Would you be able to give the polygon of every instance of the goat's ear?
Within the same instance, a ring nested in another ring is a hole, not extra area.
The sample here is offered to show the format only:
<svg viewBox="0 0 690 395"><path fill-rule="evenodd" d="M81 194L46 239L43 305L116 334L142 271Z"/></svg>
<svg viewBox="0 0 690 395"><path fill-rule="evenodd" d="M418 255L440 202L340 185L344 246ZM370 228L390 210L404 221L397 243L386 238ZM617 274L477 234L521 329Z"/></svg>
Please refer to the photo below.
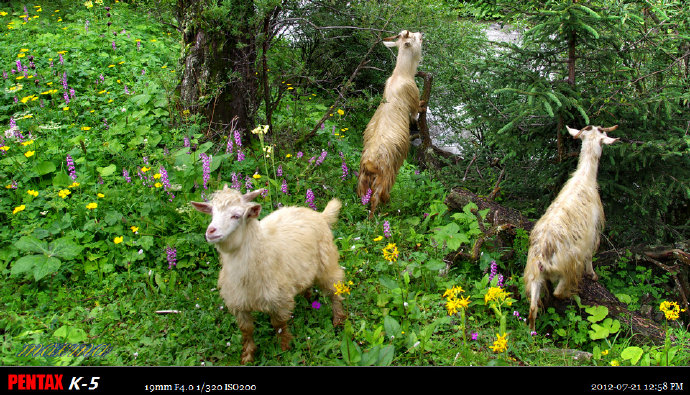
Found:
<svg viewBox="0 0 690 395"><path fill-rule="evenodd" d="M259 215L261 210L261 205L257 203L253 204L246 210L245 215L246 218L258 218Z"/></svg>
<svg viewBox="0 0 690 395"><path fill-rule="evenodd" d="M397 45L397 41L385 41L384 39L383 43L385 46L390 48L398 46Z"/></svg>
<svg viewBox="0 0 690 395"><path fill-rule="evenodd" d="M603 136L601 141L602 143L607 145L612 144L620 140L618 139L620 138L612 138L607 136Z"/></svg>
<svg viewBox="0 0 690 395"><path fill-rule="evenodd" d="M242 196L243 201L248 202L252 201L253 200L262 193L264 192L264 189L258 189L247 193Z"/></svg>
<svg viewBox="0 0 690 395"><path fill-rule="evenodd" d="M208 214L212 214L212 206L208 203L191 201L190 204L198 211Z"/></svg>
<svg viewBox="0 0 690 395"><path fill-rule="evenodd" d="M575 138L579 137L580 131L581 130L571 128L568 126L566 126L567 131L568 129L569 134Z"/></svg>

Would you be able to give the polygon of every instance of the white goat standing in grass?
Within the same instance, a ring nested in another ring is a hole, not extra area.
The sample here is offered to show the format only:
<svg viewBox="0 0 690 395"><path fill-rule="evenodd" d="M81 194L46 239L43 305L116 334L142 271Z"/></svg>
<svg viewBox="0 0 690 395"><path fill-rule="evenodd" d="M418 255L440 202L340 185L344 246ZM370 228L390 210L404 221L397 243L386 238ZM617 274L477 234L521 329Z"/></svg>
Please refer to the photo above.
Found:
<svg viewBox="0 0 690 395"><path fill-rule="evenodd" d="M420 103L419 91L414 78L421 60L422 34L404 30L396 36L384 39L384 44L389 47L398 47L398 54L395 68L385 85L382 101L365 129L357 192L361 198L370 192L371 217L379 204L390 200L390 191L394 184L398 171L408 154L410 142L410 122L415 121L419 112L426 104Z"/></svg>
<svg viewBox="0 0 690 395"><path fill-rule="evenodd" d="M341 296L336 294L335 284L344 281L344 272L338 263L339 253L333 241L331 227L337 220L341 204L337 199L331 200L322 213L303 207L285 207L277 210L259 221L260 204L252 202L263 190L258 190L243 194L226 186L222 190L215 192L210 203L190 202L199 211L213 216L205 234L207 241L215 245L222 265L218 281L219 291L229 309L235 316L243 337L242 364L253 362L256 348L253 338L254 325L252 311L264 312L268 314L281 342L282 350L288 349L291 338L287 325L295 305L294 297L300 293L308 293L312 285L316 284L328 295L332 304L333 326L340 325L345 318Z"/></svg>
<svg viewBox="0 0 690 395"><path fill-rule="evenodd" d="M608 137L606 133L615 130L617 126L606 128L595 126L588 126L580 130L567 127L568 132L574 137L582 139L582 146L577 168L545 213L535 225L530 234L528 255L524 276L525 292L530 300L529 323L531 330L535 331L535 323L541 291L546 289L547 281L558 284L552 294L558 298L566 298L578 291L579 283L584 271L596 281L598 278L592 267L592 258L599 245L600 232L603 230L605 219L602 205L598 191L597 176L599 160L602 153L602 145L617 142L617 138Z"/></svg>

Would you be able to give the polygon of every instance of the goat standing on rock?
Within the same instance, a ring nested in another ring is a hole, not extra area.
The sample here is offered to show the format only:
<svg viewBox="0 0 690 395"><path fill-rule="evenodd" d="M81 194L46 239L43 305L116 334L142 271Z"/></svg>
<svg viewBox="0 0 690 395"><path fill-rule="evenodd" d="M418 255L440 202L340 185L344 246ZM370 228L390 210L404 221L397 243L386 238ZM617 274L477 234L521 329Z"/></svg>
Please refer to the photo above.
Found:
<svg viewBox="0 0 690 395"><path fill-rule="evenodd" d="M287 325L295 305L294 297L300 293L307 293L312 285L316 284L328 295L332 304L333 326L341 325L346 317L342 305L342 297L336 293L335 284L343 281L344 273L338 263L339 253L334 243L331 227L337 220L341 205L340 200L332 199L322 213L303 207L283 207L258 221L261 205L252 201L264 190L258 190L244 194L225 186L222 190L215 192L210 203L190 202L199 211L213 216L205 234L207 241L215 245L222 265L218 281L218 289L230 311L236 318L243 337L242 364L253 362L256 348L253 338L253 311L264 312L268 314L281 342L282 350L288 350L291 337Z"/></svg>
<svg viewBox="0 0 690 395"><path fill-rule="evenodd" d="M546 289L546 282L558 283L552 295L560 299L567 298L573 293L577 293L580 279L585 271L595 282L598 278L592 267L592 258L599 245L600 232L603 230L605 219L602 205L598 191L597 176L598 166L603 144L611 144L619 140L607 136L607 132L615 130L617 126L606 128L595 126L588 126L580 130L567 127L568 132L574 137L583 140L578 165L576 170L530 233L528 257L524 274L525 292L530 300L529 321L530 329L534 331L541 291Z"/></svg>
<svg viewBox="0 0 690 395"><path fill-rule="evenodd" d="M371 217L379 203L384 203L390 200L390 191L394 183L398 171L408 154L410 142L410 122L415 121L419 112L424 110L425 103L420 103L419 91L414 78L421 59L422 34L409 32L405 30L396 36L384 39L384 44L388 47L398 47L398 54L395 68L385 85L382 101L365 129L357 192L360 197L370 195L371 208L370 213Z"/></svg>

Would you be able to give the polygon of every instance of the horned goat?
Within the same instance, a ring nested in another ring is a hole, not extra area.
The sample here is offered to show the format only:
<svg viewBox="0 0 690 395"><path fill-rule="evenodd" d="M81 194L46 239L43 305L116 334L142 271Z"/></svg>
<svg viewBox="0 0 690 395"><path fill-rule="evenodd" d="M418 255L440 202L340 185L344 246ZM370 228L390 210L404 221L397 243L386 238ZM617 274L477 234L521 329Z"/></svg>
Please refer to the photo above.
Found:
<svg viewBox="0 0 690 395"><path fill-rule="evenodd" d="M309 293L311 285L318 285L331 299L334 326L341 325L345 317L341 296L336 293L335 284L343 281L344 273L338 263L339 255L330 227L336 222L342 204L337 198L330 201L322 213L303 207L283 207L258 221L261 205L252 201L264 190L257 190L243 194L226 186L214 193L209 203L190 202L199 211L213 216L205 234L206 240L216 246L222 266L218 281L218 289L230 312L235 315L243 338L241 364L253 362L256 348L253 338L254 325L252 311L267 312L284 350L288 350L291 337L287 324L295 305L294 297L299 293Z"/></svg>
<svg viewBox="0 0 690 395"><path fill-rule="evenodd" d="M398 54L395 68L385 85L382 102L378 107L364 132L363 152L361 158L357 192L360 197L370 195L370 218L379 204L388 202L398 171L408 154L410 142L410 122L416 120L418 113L425 104L420 102L418 88L414 79L421 59L422 33L414 33L404 30L396 36L384 39L384 44L388 47L398 47Z"/></svg>
<svg viewBox="0 0 690 395"><path fill-rule="evenodd" d="M618 125L608 128L588 126L580 130L567 127L568 132L574 137L583 140L577 168L558 195L535 225L530 234L528 255L524 275L525 292L530 300L529 321L530 329L534 331L541 290L546 290L547 282L557 283L552 295L560 299L566 298L578 292L579 282L584 272L596 281L598 278L592 267L592 258L599 245L600 232L603 230L605 219L602 205L598 191L597 176L599 160L602 153L602 144L612 144L619 139L608 137L606 133L616 129Z"/></svg>

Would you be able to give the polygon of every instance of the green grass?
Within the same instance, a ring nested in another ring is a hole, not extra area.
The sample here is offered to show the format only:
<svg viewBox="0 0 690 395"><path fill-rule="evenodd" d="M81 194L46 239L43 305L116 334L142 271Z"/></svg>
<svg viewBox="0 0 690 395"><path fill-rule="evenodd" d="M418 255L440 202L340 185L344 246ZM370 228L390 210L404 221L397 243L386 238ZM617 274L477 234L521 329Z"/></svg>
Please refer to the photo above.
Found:
<svg viewBox="0 0 690 395"><path fill-rule="evenodd" d="M334 196L345 203L334 232L350 290L344 303L349 317L344 328L332 328L328 299L319 298L320 309L299 295L290 328L295 336L292 350L282 351L266 315L257 313L257 365L608 365L620 359L630 334L621 332L593 340L588 333L593 323L580 318L585 307L574 307L567 316L547 311L540 316L538 334L531 335L522 318L528 309L520 294L520 266L524 265L525 247L516 245L516 261L497 262L512 300L503 302L499 315L483 298L491 286L487 272L494 257L486 250L479 263L461 262L444 274L446 253L460 245L471 245L478 235L477 219L468 210L451 214L443 204L445 186L406 162L392 191L393 200L373 220L355 193L355 171L359 162L361 119L345 112L332 118L311 142L299 147L276 146L266 161L259 141L244 142L245 161L237 161L237 151L226 153L227 136L210 142L205 137L206 124L176 108L173 92L179 74L177 58L181 50L175 33L122 3L111 4L110 18L102 6L88 8L79 2L66 2L60 8L43 3L41 8L13 2L0 6L3 80L0 123L6 131L12 118L24 138L9 136L2 139L0 206L0 267L5 285L0 288L2 351L0 361L3 365L238 365L242 337L215 289L219 267L215 250L202 237L209 218L192 210L187 202L201 199L239 174L243 191L247 180L270 189L262 215L272 211L272 205L305 205L306 190L312 189L319 211ZM329 102L299 88L290 99L291 109L281 107L274 116L281 136L281 128L305 132L318 120ZM24 345L53 343L110 344L114 350L104 357L17 357ZM459 314L449 315L442 294L453 286L461 286L469 300L464 324ZM538 350L574 348L593 353L591 361L576 360L566 354ZM501 327L509 333L506 351L496 352L491 348ZM400 253L395 261L385 260L381 249L394 242ZM676 344L673 364L688 364L688 353ZM28 66L30 56L36 69L12 73L17 61ZM202 154L212 155L209 178L205 180ZM322 164L309 163L325 149L328 154ZM168 260L167 249L175 249L175 266ZM168 173L169 188L162 184L161 169ZM75 185L66 155L74 160ZM390 235L384 238L384 220L390 225ZM68 104L62 94L76 92ZM686 345L687 333L675 332ZM284 179L290 194L280 191ZM158 314L159 310L174 310L178 313ZM343 178L342 163L350 170Z"/></svg>

